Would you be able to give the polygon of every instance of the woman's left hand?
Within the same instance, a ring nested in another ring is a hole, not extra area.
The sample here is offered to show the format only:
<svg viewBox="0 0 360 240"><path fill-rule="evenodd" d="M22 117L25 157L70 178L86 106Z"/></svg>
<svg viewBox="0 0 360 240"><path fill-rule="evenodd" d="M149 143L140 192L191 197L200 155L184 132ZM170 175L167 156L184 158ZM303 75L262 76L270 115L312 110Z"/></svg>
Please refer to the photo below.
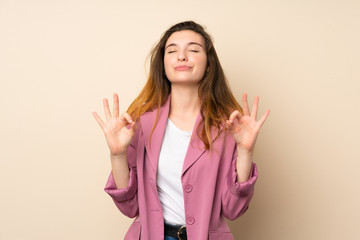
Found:
<svg viewBox="0 0 360 240"><path fill-rule="evenodd" d="M252 110L251 111L251 115L248 105L247 99L247 95L248 94L244 93L242 98L243 110L243 115L237 110L233 111L227 121L226 119L226 126L230 131L234 139L237 144L238 150L244 150L245 152L252 153L256 140L256 139L261 127L267 118L271 110L266 111L259 121L256 120L257 116L259 97L255 97Z"/></svg>

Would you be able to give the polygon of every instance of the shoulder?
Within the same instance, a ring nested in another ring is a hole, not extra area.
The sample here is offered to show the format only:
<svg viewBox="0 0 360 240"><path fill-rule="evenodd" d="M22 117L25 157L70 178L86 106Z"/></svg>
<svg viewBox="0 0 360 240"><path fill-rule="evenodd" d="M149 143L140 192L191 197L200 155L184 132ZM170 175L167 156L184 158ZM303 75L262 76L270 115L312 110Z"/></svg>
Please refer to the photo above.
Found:
<svg viewBox="0 0 360 240"><path fill-rule="evenodd" d="M164 124L165 121L166 123L169 114L170 102L170 97L168 97L167 101L159 108L155 106L151 110L147 111L140 116L140 123L143 129L152 129L153 126L155 122L157 123Z"/></svg>

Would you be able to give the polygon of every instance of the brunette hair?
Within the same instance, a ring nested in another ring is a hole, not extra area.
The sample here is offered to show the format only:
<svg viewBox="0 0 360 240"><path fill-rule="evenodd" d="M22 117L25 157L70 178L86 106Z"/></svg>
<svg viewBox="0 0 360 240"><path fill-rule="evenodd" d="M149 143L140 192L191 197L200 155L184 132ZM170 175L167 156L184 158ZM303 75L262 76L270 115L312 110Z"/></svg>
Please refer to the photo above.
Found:
<svg viewBox="0 0 360 240"><path fill-rule="evenodd" d="M162 36L160 40L155 46L150 53L150 68L147 82L138 96L129 107L127 111L132 117L134 121L138 120L142 114L157 107L157 116L152 131L151 136L157 123L160 108L166 101L171 91L171 84L165 74L164 61L165 45L169 37L175 32L186 30L191 30L201 35L204 39L207 58L207 69L202 80L200 82L198 93L201 100L201 112L203 119L201 123L197 126L196 132L205 145L206 149L211 149L211 144L219 135L225 121L234 110L239 110L242 114L242 109L232 94L215 50L211 36L205 31L204 27L192 21L185 21L174 25L167 30ZM211 127L215 128L217 135L211 137Z"/></svg>

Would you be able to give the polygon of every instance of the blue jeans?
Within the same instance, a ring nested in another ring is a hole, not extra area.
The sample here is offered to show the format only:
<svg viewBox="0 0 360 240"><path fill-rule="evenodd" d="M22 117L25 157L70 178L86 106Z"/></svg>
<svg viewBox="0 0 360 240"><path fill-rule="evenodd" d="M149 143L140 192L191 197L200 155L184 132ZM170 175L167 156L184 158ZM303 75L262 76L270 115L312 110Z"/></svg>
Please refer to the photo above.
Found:
<svg viewBox="0 0 360 240"><path fill-rule="evenodd" d="M169 236L165 236L164 240L177 240L177 239Z"/></svg>

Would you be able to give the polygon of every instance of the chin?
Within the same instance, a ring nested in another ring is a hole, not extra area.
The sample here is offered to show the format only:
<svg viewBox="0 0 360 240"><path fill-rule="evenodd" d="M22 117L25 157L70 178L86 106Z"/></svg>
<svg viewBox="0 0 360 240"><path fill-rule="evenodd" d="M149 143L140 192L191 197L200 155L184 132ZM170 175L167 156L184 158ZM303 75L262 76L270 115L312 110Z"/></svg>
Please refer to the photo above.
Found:
<svg viewBox="0 0 360 240"><path fill-rule="evenodd" d="M185 77L178 77L170 79L169 80L170 82L179 83L181 82L186 83L186 82L189 83L193 83L200 82L201 79L195 78L190 78L183 76Z"/></svg>
<svg viewBox="0 0 360 240"><path fill-rule="evenodd" d="M194 84L198 85L199 83L199 81L189 81L191 80L184 81L179 80L175 81L169 81L172 83L170 84L183 85L185 86L186 85L196 85Z"/></svg>

